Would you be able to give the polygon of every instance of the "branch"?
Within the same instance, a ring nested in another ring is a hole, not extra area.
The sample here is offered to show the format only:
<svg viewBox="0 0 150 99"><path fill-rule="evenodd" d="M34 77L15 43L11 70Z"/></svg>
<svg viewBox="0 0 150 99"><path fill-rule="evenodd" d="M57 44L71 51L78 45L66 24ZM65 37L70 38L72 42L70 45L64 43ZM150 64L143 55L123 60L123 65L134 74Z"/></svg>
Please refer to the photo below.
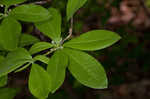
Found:
<svg viewBox="0 0 150 99"><path fill-rule="evenodd" d="M56 48L52 48L52 50L51 48L49 52L48 50L48 52L44 54L46 56L52 53L58 49Z"/></svg>
<svg viewBox="0 0 150 99"><path fill-rule="evenodd" d="M52 1L53 0L45 0L43 1L39 1L31 3L32 4L42 5Z"/></svg>
<svg viewBox="0 0 150 99"><path fill-rule="evenodd" d="M27 2L19 4L16 4L15 7L19 6L23 4L34 4L39 5L43 5L52 1L53 0L43 0L45 1L41 1L31 2L27 3Z"/></svg>
<svg viewBox="0 0 150 99"><path fill-rule="evenodd" d="M70 21L71 27L70 25L69 31L69 35L63 40L61 44L62 44L72 36L73 30L73 16Z"/></svg>

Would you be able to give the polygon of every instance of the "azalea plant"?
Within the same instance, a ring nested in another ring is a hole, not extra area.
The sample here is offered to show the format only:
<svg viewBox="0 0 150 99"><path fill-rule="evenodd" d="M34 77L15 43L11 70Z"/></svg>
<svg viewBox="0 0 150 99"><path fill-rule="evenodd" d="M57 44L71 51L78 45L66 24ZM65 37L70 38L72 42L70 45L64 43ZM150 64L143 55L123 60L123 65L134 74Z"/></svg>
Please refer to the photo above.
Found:
<svg viewBox="0 0 150 99"><path fill-rule="evenodd" d="M30 67L30 72L29 76L28 85L29 90L32 94L34 96L39 99L46 99L50 93L55 93L62 85L64 81L66 72L67 70L72 74L74 78L82 84L88 87L96 89L102 89L107 88L108 84L107 76L103 67L96 59L87 53L87 51L94 51L103 49L110 46L120 40L120 36L116 33L106 30L93 30L86 33L83 33L79 36L71 38L73 31L73 16L77 10L83 6L88 0L68 0L66 11L66 17L65 17L67 21L70 26L68 36L64 37L62 35L61 29L62 23L62 19L60 11L55 8L51 7L45 8L41 5L37 5L34 3L27 3L26 4L27 0L0 0L1 7L4 7L4 12L0 12L0 21L1 19L0 28L0 51L4 53L0 56L0 96L2 96L1 91L12 90L4 87L7 83L8 74L12 72L16 73L24 70ZM38 38L30 34L22 33L22 26L23 22L29 23L33 23L33 24L43 35L48 37L51 42L47 42L39 40ZM47 65L46 67L36 62L39 61ZM2 98L5 99L12 99L10 98Z"/></svg>

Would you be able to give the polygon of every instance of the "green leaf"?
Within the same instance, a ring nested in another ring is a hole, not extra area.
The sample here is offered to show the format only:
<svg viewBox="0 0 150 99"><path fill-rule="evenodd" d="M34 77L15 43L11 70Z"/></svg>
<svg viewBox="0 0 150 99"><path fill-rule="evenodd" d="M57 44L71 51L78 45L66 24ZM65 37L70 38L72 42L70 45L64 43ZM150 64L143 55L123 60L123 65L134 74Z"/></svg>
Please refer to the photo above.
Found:
<svg viewBox="0 0 150 99"><path fill-rule="evenodd" d="M0 63L4 61L5 58L3 58L5 57L0 55Z"/></svg>
<svg viewBox="0 0 150 99"><path fill-rule="evenodd" d="M0 50L4 50L1 45L0 46Z"/></svg>
<svg viewBox="0 0 150 99"><path fill-rule="evenodd" d="M40 41L39 39L34 36L27 34L22 34L21 36L20 43L21 48L22 47L31 45Z"/></svg>
<svg viewBox="0 0 150 99"><path fill-rule="evenodd" d="M2 87L6 85L7 83L8 78L6 74L5 76L0 77L0 87Z"/></svg>
<svg viewBox="0 0 150 99"><path fill-rule="evenodd" d="M28 51L23 48L19 48L14 51L10 52L2 63L0 63L0 76L6 75L7 74L13 71L18 68L24 64L28 62L32 63L33 62L32 57L28 52L26 52Z"/></svg>
<svg viewBox="0 0 150 99"><path fill-rule="evenodd" d="M7 83L7 79L8 79L7 75L0 77L0 87L2 87L6 85ZM0 63L3 62L5 58L2 56L0 56Z"/></svg>
<svg viewBox="0 0 150 99"><path fill-rule="evenodd" d="M82 50L86 50L90 51L99 50L110 46L115 43L119 40L120 40L121 37L117 34L113 32L105 30L94 30L96 31L91 31L83 34L80 36L69 41L64 44L65 47L68 47Z"/></svg>
<svg viewBox="0 0 150 99"><path fill-rule="evenodd" d="M69 57L69 67L68 65L69 70L74 77L81 83L86 86L90 87L91 88L100 89L107 88L107 79L106 74L101 64L95 59L91 56L84 52L76 50L65 48L64 51Z"/></svg>
<svg viewBox="0 0 150 99"><path fill-rule="evenodd" d="M63 83L65 78L65 74L66 68L68 64L68 58L61 50L57 50L59 51L56 51L52 57L51 56L49 63L48 61L48 65L47 70L51 78L52 82L52 90L51 90L53 94Z"/></svg>
<svg viewBox="0 0 150 99"><path fill-rule="evenodd" d="M87 1L88 0L68 0L67 7L67 20L69 20L77 10L83 6Z"/></svg>
<svg viewBox="0 0 150 99"><path fill-rule="evenodd" d="M1 45L3 49L10 51L11 51L17 48L19 42L19 38L21 33L21 26L19 22L18 22L14 19L10 17L5 17L0 26L0 45Z"/></svg>
<svg viewBox="0 0 150 99"><path fill-rule="evenodd" d="M43 55L38 55L34 57L35 62L36 61L40 61L46 64L48 64L49 60L49 58L47 56Z"/></svg>
<svg viewBox="0 0 150 99"><path fill-rule="evenodd" d="M18 90L13 88L1 88L0 91L0 98L3 99L14 99L14 98L18 92Z"/></svg>
<svg viewBox="0 0 150 99"><path fill-rule="evenodd" d="M36 23L35 22L35 26L44 34L55 41L60 40L61 36L61 16L59 12L60 11L58 11L54 8L50 8L48 9L52 16L53 17L49 18L50 19L42 22Z"/></svg>
<svg viewBox="0 0 150 99"><path fill-rule="evenodd" d="M41 67L37 64L33 64L31 70L29 78L29 89L32 94L36 97L40 99L45 99L47 98L49 93L51 90L51 80L49 74Z"/></svg>
<svg viewBox="0 0 150 99"><path fill-rule="evenodd" d="M0 0L0 4L2 4L8 6L14 5L17 4L22 3L28 0Z"/></svg>
<svg viewBox="0 0 150 99"><path fill-rule="evenodd" d="M148 0L145 1L146 6L150 8L150 1Z"/></svg>
<svg viewBox="0 0 150 99"><path fill-rule="evenodd" d="M18 20L24 21L27 22L38 22L48 20L50 17L51 16L48 10L39 5L29 4L25 4L27 5L22 5L15 8L10 12L10 16L11 15Z"/></svg>
<svg viewBox="0 0 150 99"><path fill-rule="evenodd" d="M35 44L30 48L30 51L29 49L30 54L34 54L39 52L53 47L54 46L50 43L46 42L39 42Z"/></svg>

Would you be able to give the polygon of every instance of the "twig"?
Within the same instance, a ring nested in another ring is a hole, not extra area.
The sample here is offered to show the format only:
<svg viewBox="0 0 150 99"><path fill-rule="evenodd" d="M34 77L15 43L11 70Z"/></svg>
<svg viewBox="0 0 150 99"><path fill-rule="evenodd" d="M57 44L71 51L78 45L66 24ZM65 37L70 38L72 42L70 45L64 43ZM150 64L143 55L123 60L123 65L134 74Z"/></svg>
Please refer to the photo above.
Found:
<svg viewBox="0 0 150 99"><path fill-rule="evenodd" d="M45 0L43 1L39 1L31 3L32 4L42 5L52 1L53 0Z"/></svg>
<svg viewBox="0 0 150 99"><path fill-rule="evenodd" d="M71 27L70 25L69 31L69 35L61 42L63 43L71 37L73 32L73 16L70 21Z"/></svg>
<svg viewBox="0 0 150 99"><path fill-rule="evenodd" d="M46 0L42 1L31 2L31 3L30 2L28 3L24 2L26 3L17 4L15 5L16 7L21 5L24 4L30 4L42 5L52 1L53 0Z"/></svg>
<svg viewBox="0 0 150 99"><path fill-rule="evenodd" d="M48 52L44 54L46 56L52 53L57 50L56 48L52 48L52 50L51 48L49 52L48 50Z"/></svg>
<svg viewBox="0 0 150 99"><path fill-rule="evenodd" d="M46 56L50 54L59 49L62 49L62 47L56 47L58 48L53 48L48 51L48 52L44 54Z"/></svg>

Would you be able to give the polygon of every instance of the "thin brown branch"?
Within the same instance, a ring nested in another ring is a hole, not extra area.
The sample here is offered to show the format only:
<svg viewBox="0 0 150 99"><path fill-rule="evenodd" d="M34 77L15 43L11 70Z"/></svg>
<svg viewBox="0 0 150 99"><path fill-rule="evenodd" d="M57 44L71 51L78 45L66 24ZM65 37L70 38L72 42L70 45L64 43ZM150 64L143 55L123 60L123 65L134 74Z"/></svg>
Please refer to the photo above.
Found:
<svg viewBox="0 0 150 99"><path fill-rule="evenodd" d="M73 32L73 16L70 21L70 25L71 25L69 29L69 35L61 42L63 43L71 37Z"/></svg>

